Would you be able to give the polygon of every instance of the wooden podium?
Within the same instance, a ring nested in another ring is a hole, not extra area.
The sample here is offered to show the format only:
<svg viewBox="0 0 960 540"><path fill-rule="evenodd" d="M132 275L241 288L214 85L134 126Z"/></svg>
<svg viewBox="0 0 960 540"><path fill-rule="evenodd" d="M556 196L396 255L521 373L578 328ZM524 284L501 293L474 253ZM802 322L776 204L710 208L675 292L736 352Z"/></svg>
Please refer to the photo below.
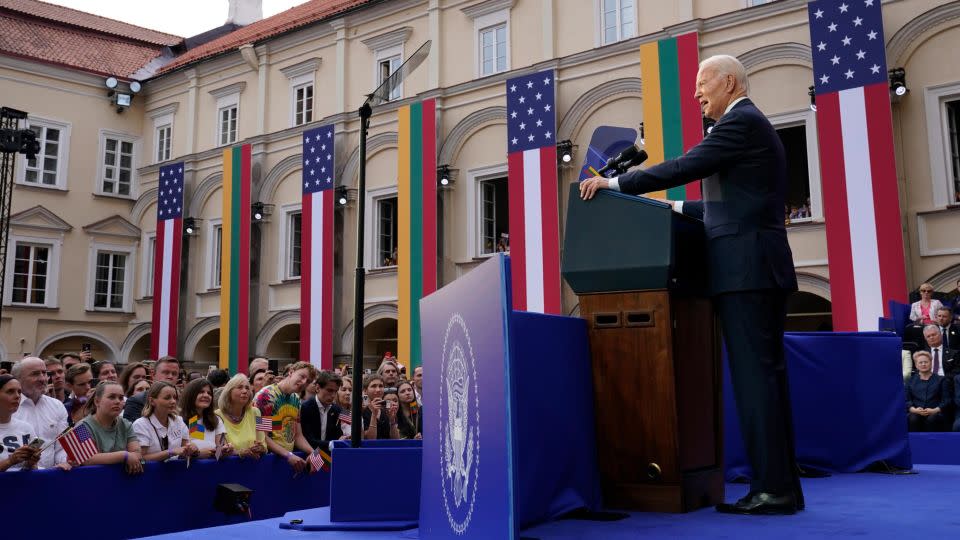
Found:
<svg viewBox="0 0 960 540"><path fill-rule="evenodd" d="M587 319L593 369L597 447L604 507L659 512L685 512L722 502L724 492L722 448L722 415L719 335L710 300L706 297L705 244L702 222L673 212L668 203L602 190L592 201L581 201L576 183L570 188L562 267L564 278L579 297L581 318Z"/></svg>

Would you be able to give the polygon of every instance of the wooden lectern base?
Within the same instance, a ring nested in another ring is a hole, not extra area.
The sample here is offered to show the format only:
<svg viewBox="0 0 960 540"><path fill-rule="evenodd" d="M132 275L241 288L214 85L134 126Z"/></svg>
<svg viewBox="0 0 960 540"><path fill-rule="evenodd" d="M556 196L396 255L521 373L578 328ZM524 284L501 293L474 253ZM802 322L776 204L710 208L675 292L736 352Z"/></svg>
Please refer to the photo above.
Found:
<svg viewBox="0 0 960 540"><path fill-rule="evenodd" d="M721 422L719 334L709 299L679 296L666 290L590 294L579 296L581 315L588 323L593 369L598 456L604 505L608 508L664 512L685 512L722 502L724 495Z"/></svg>

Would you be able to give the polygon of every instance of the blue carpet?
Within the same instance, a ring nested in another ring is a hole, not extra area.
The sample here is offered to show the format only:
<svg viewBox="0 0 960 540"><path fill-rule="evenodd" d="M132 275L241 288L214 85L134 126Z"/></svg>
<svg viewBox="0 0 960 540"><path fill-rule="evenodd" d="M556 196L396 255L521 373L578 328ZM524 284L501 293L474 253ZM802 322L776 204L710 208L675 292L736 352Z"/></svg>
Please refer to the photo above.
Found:
<svg viewBox="0 0 960 540"><path fill-rule="evenodd" d="M956 512L955 494L960 492L960 465L917 465L917 475L895 476L869 473L836 475L828 478L803 480L808 510L793 516L763 517L722 515L708 509L682 515L672 514L637 513L622 521L601 523L567 520L548 523L524 531L522 536L548 540L566 540L600 538L604 540L673 538L707 539L773 538L777 540L857 537L874 539L939 538L955 538L960 527L960 513ZM394 532L304 532L280 530L284 517L221 527L150 537L156 539L202 538L206 540L295 539L310 537L357 540L375 540L415 538L415 534ZM727 484L727 500L738 498L747 491L747 485Z"/></svg>

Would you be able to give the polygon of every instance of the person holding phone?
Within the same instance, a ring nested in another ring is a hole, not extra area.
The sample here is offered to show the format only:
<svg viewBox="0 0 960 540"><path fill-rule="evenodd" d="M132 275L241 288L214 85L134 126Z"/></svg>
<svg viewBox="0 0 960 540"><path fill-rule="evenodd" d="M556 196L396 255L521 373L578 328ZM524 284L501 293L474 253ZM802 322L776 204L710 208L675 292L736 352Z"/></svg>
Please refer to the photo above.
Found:
<svg viewBox="0 0 960 540"><path fill-rule="evenodd" d="M376 374L370 374L363 378L363 387L365 399L362 414L364 429L363 439L400 439L397 421L397 409L389 406L384 400L384 385L382 377Z"/></svg>
<svg viewBox="0 0 960 540"><path fill-rule="evenodd" d="M35 437L33 428L28 423L13 418L13 414L19 409L22 394L20 382L10 375L0 375L0 472L35 469L40 458L40 449L43 442ZM35 443L31 445L32 441L39 441L39 445Z"/></svg>

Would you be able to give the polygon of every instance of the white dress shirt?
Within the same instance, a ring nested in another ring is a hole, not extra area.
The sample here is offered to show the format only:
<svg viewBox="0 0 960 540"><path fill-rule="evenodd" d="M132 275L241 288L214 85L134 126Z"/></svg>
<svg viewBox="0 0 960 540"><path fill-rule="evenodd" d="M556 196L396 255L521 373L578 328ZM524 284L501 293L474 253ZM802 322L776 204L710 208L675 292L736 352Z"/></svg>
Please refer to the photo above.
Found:
<svg viewBox="0 0 960 540"><path fill-rule="evenodd" d="M327 421L327 417L330 410L332 406L332 403L328 405L324 405L317 399L317 403L320 414L321 422L321 433L322 437L326 436Z"/></svg>
<svg viewBox="0 0 960 540"><path fill-rule="evenodd" d="M616 191L620 191L619 182L619 177L613 177L608 180L608 188ZM728 113L736 104L745 99L747 99L747 96L742 96L729 103L724 112L724 115ZM683 201L672 201L673 210L678 213L682 213Z"/></svg>
<svg viewBox="0 0 960 540"><path fill-rule="evenodd" d="M21 398L19 409L13 416L14 419L20 420L32 426L35 431L36 436L44 440L45 444L53 442L68 426L68 420L67 411L61 401L42 394L36 403L24 394ZM38 464L42 468L52 468L57 464L67 462L67 455L59 443L54 443L44 450Z"/></svg>

